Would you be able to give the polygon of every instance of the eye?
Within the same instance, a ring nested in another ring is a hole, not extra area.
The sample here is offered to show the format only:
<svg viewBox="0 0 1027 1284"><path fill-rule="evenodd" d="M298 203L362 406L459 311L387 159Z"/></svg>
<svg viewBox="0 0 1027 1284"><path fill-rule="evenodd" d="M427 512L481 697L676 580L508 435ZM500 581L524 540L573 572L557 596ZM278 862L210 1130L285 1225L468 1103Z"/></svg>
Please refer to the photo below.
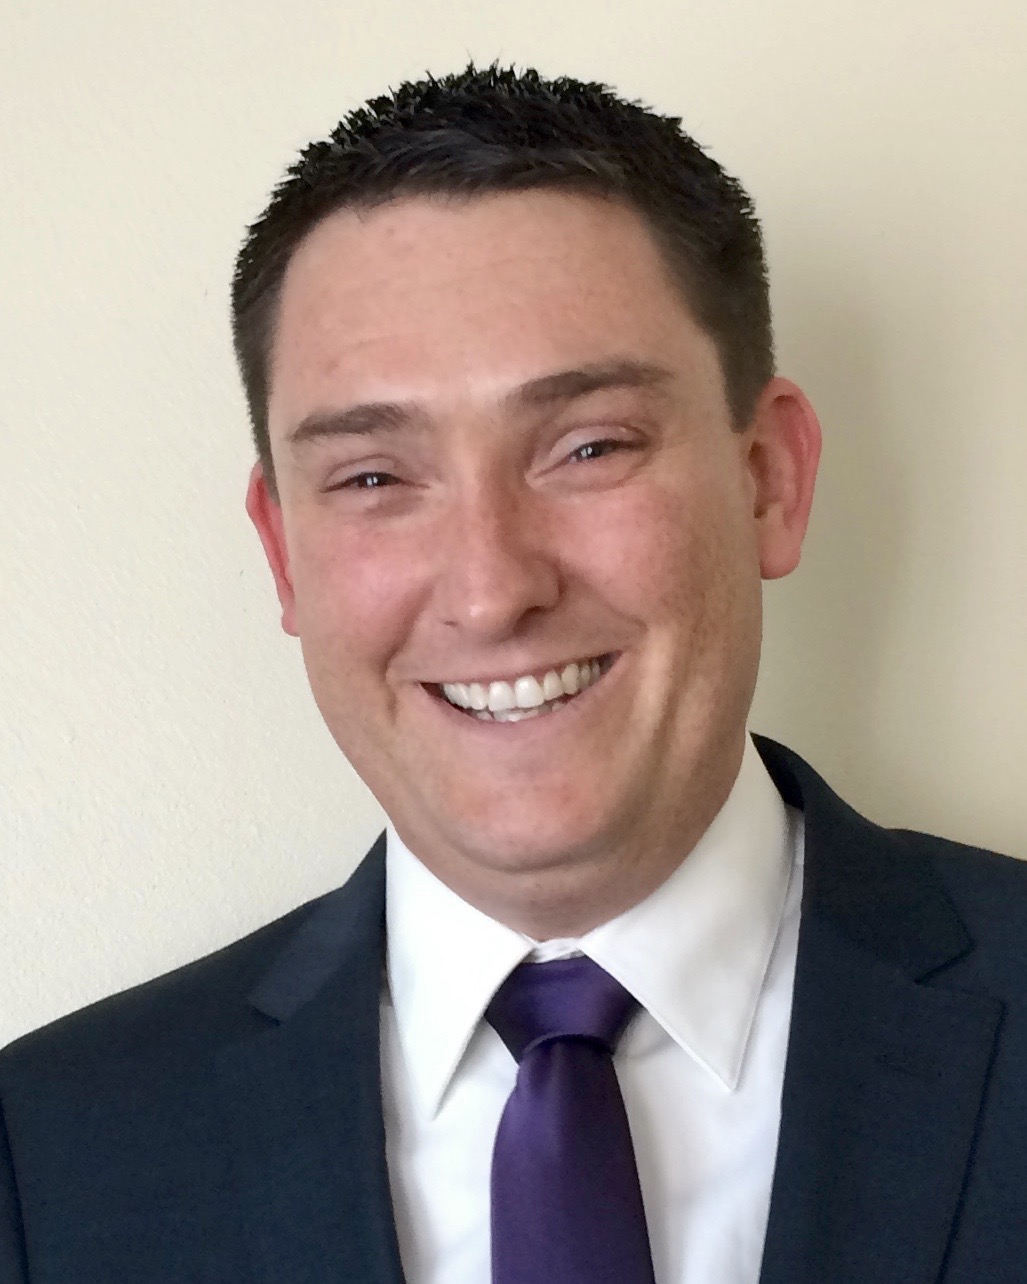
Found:
<svg viewBox="0 0 1027 1284"><path fill-rule="evenodd" d="M632 448L631 443L612 439L596 439L582 444L569 453L568 460L576 462L586 462L599 459L618 451Z"/></svg>
<svg viewBox="0 0 1027 1284"><path fill-rule="evenodd" d="M330 491L337 490L351 490L366 491L384 488L397 484L398 480L394 475L378 470L361 472L332 485L326 488Z"/></svg>

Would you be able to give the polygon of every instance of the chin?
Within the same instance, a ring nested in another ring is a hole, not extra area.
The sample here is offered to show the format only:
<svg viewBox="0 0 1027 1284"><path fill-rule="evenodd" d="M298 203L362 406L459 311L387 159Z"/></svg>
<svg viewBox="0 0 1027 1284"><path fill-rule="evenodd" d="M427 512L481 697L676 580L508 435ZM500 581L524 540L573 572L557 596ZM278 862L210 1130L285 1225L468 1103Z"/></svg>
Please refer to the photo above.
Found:
<svg viewBox="0 0 1027 1284"><path fill-rule="evenodd" d="M584 862L607 846L602 840L609 827L594 813L583 819L560 813L526 812L522 809L517 816L494 817L490 823L470 822L454 826L451 818L448 826L453 844L465 858L484 868L508 872L542 871L560 866L570 867Z"/></svg>
<svg viewBox="0 0 1027 1284"><path fill-rule="evenodd" d="M424 836L425 846L435 845L441 860L446 860L446 849L462 861L499 871L543 870L565 865L569 867L602 858L625 833L643 828L652 793L647 780L617 769L616 762L597 767L594 755L584 755L559 769L525 771L518 780L497 779L493 772L475 773L471 765L461 773L435 774L434 788L424 789L431 776L421 773L422 788L415 794L393 799L396 822L406 820L403 830Z"/></svg>

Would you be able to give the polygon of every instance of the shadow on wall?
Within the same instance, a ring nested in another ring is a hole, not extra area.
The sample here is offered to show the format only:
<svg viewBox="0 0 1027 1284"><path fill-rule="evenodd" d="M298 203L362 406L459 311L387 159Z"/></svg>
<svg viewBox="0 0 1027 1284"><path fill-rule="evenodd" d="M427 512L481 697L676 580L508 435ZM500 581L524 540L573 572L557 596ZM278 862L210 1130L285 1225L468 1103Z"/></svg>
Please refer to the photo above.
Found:
<svg viewBox="0 0 1027 1284"><path fill-rule="evenodd" d="M793 302L781 331L782 373L795 378L814 403L824 430L824 449L811 521L800 572L765 588L764 655L752 726L765 727L810 756L858 806L879 803L878 774L882 767L882 713L901 628L901 596L911 531L905 469L909 466L910 444L897 437L896 412L886 396L887 350L873 300L860 300L844 289L823 292L833 273L810 277L792 282Z"/></svg>

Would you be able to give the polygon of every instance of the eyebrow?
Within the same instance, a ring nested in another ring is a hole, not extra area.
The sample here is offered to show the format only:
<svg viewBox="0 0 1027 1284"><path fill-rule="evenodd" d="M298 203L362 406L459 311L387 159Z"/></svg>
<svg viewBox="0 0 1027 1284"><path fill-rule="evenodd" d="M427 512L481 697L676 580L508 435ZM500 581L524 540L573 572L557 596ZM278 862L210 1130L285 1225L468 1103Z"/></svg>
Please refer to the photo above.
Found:
<svg viewBox="0 0 1027 1284"><path fill-rule="evenodd" d="M664 367L630 358L623 358L587 364L581 367L539 377L525 383L504 397L504 402L516 408L543 408L577 399L601 391L623 389L661 389L673 379L673 371Z"/></svg>
<svg viewBox="0 0 1027 1284"><path fill-rule="evenodd" d="M503 405L514 410L549 409L601 391L624 389L662 390L674 377L673 371L665 367L631 358L617 358L541 376L528 381L503 396ZM412 403L396 402L366 402L339 410L316 411L306 416L285 437L292 447L319 440L349 436L361 436L427 426L428 418L423 409Z"/></svg>

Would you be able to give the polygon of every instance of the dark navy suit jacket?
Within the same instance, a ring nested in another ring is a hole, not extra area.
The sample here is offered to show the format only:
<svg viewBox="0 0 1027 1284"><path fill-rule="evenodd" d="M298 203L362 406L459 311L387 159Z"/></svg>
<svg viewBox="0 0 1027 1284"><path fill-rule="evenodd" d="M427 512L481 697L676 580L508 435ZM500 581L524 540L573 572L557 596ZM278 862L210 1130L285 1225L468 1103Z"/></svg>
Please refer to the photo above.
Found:
<svg viewBox="0 0 1027 1284"><path fill-rule="evenodd" d="M346 885L207 959L79 1012L21 1040L0 1054L0 1283L13 1284L402 1284L388 1185L379 1077L379 1002L384 936L383 844L380 840ZM1027 865L918 834L883 831L849 809L804 762L778 745L756 742L785 800L806 812L806 873L780 1136L762 1278L764 1284L1023 1284L1027 1281Z"/></svg>

